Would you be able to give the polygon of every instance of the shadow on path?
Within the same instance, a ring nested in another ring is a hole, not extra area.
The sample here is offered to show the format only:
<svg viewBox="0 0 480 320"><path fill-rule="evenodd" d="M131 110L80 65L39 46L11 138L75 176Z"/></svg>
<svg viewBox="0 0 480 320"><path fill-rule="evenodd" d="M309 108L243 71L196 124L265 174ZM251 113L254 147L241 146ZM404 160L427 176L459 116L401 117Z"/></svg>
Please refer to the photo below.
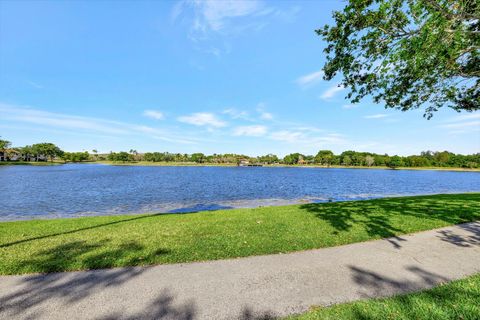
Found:
<svg viewBox="0 0 480 320"><path fill-rule="evenodd" d="M449 279L424 269L417 266L409 266L405 269L415 276L414 280L410 279L398 280L382 274L364 269L360 267L351 265L349 267L352 273L352 278L355 283L359 285L362 289L359 293L366 298L387 295L398 292L405 292L416 291L425 288L431 287L437 284L449 281Z"/></svg>
<svg viewBox="0 0 480 320"><path fill-rule="evenodd" d="M48 318L48 316L41 313L36 307L41 304L60 299L64 300L66 305L80 301L88 297L94 292L102 288L118 286L141 274L144 269L138 268L126 268L128 269L108 270L103 270L85 273L84 272L67 274L61 273L42 275L36 275L25 278L21 284L22 288L13 293L0 296L0 316L4 313L8 315L12 319L21 317L34 319L42 316Z"/></svg>
<svg viewBox="0 0 480 320"><path fill-rule="evenodd" d="M474 222L476 223L465 224L457 226L471 233L473 235L464 236L466 235L459 235L454 232L450 230L446 230L438 231L438 237L443 241L445 241L460 247L465 247L480 246L480 222Z"/></svg>

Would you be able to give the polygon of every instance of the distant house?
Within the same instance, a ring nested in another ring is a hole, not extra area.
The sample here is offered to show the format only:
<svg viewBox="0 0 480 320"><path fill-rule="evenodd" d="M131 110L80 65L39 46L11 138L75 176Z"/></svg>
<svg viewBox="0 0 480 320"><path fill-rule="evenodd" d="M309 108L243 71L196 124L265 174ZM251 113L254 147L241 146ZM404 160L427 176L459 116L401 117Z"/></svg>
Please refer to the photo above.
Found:
<svg viewBox="0 0 480 320"><path fill-rule="evenodd" d="M14 149L3 149L5 150L0 150L0 161L15 161L19 160L21 156L20 152Z"/></svg>
<svg viewBox="0 0 480 320"><path fill-rule="evenodd" d="M252 163L247 159L241 159L238 164L238 166L247 167L260 167L263 165L256 163Z"/></svg>
<svg viewBox="0 0 480 320"><path fill-rule="evenodd" d="M247 159L242 159L240 160L238 165L241 166L248 166L250 165L250 161Z"/></svg>

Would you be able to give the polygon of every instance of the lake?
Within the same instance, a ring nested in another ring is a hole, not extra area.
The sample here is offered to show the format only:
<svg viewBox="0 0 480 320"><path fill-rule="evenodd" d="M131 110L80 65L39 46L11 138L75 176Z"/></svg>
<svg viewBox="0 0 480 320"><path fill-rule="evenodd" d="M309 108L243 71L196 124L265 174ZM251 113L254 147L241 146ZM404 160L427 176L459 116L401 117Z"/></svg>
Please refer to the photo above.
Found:
<svg viewBox="0 0 480 320"><path fill-rule="evenodd" d="M290 204L295 203L367 199L392 196L480 191L480 172L470 172L360 169L265 167L172 167L150 166L112 166L96 164L69 164L56 166L0 166L0 220L67 217L155 212L190 212L194 211Z"/></svg>

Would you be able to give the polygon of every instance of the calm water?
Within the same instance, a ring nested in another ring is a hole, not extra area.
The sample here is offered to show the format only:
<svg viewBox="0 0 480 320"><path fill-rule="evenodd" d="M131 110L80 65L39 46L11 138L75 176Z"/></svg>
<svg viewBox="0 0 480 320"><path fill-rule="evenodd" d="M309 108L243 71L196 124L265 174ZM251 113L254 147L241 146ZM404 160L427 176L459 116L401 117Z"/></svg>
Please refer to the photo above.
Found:
<svg viewBox="0 0 480 320"><path fill-rule="evenodd" d="M303 202L356 199L364 199L388 196L480 191L480 173L468 172L338 169L307 168L173 167L110 166L91 164L70 164L59 166L0 166L0 220L64 217L88 215L155 212L182 212L240 207L253 207L263 205L278 205Z"/></svg>

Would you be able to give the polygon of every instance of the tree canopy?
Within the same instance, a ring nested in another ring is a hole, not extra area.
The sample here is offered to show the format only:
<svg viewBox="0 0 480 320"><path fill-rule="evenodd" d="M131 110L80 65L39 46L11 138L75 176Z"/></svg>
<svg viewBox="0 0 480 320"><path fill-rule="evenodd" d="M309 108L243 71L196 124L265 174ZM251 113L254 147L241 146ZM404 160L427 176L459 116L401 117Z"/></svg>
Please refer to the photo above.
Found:
<svg viewBox="0 0 480 320"><path fill-rule="evenodd" d="M0 150L2 150L2 151L10 147L11 143L10 141L0 139Z"/></svg>
<svg viewBox="0 0 480 320"><path fill-rule="evenodd" d="M475 0L350 0L344 9L333 13L334 23L316 31L328 44L325 50L327 60L324 66L325 80L331 80L340 73L343 77L340 85L350 89L346 97L355 103L370 94L376 103L384 103L386 108L395 108L404 111L414 108L424 108L426 117L430 118L440 107L450 107L457 111L465 110L472 111L480 109L480 2Z"/></svg>

